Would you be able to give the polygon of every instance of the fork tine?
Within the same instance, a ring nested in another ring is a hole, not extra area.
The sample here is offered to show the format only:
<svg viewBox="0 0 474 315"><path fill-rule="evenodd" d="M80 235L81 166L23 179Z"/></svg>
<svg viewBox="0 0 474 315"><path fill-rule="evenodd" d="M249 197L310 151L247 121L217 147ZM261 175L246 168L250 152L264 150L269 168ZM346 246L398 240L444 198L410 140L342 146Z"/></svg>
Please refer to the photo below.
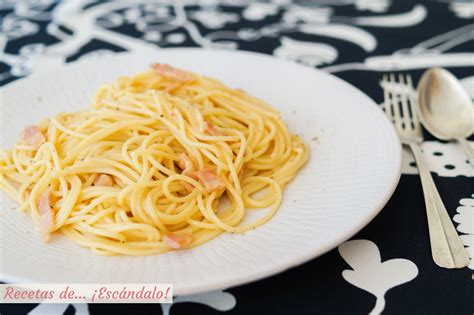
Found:
<svg viewBox="0 0 474 315"><path fill-rule="evenodd" d="M405 129L409 129L413 130L414 128L410 117L408 101L407 97L407 93L401 89L405 89L410 91L408 92L411 93L411 87L407 85L404 74L399 74L399 78L400 96L402 106L403 114L403 121ZM412 106L412 113L414 108Z"/></svg>
<svg viewBox="0 0 474 315"><path fill-rule="evenodd" d="M413 91L413 82L410 75L400 74L396 75L392 72L391 74L383 75L382 79L384 91L384 103L386 115L392 122L403 144L419 143L423 141L423 137L417 111L417 100L416 95Z"/></svg>
<svg viewBox="0 0 474 315"><path fill-rule="evenodd" d="M410 92L414 89L411 76L410 74L407 74L407 84L410 90L409 96L409 100L411 104L412 120L414 128L414 129L417 133L421 133L421 125L419 121L418 114L418 103L416 98L417 97Z"/></svg>
<svg viewBox="0 0 474 315"><path fill-rule="evenodd" d="M390 91L389 93L393 109L394 116L394 123L397 129L400 133L403 129L400 111L398 98L394 91ZM392 85L396 86L397 82L393 73L392 72L389 76ZM400 88L400 87L399 83L397 88L394 87L393 90L395 90L399 92L400 95L402 92Z"/></svg>
<svg viewBox="0 0 474 315"><path fill-rule="evenodd" d="M389 120L393 123L393 116L391 103L389 98L388 89L389 91L388 84L389 84L388 80L387 75L384 74L382 78L382 82L384 95L384 104L385 108L384 108L386 116L387 116Z"/></svg>

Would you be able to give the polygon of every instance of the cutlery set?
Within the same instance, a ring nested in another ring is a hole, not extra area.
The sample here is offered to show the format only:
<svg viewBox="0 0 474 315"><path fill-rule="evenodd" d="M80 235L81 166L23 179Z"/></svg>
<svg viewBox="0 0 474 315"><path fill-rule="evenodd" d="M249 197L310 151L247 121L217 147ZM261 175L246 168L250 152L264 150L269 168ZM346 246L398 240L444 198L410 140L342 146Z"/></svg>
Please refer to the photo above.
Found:
<svg viewBox="0 0 474 315"><path fill-rule="evenodd" d="M474 153L466 138L472 134L474 126L474 119L472 103L470 98L451 73L443 69L429 69L422 75L416 92L411 76L402 74L395 76L394 74L384 75L382 79L382 85L384 92L384 100L385 112L388 118L393 124L403 145L407 145L413 153L420 175L424 196L427 215L430 241L433 260L438 266L449 269L466 267L469 263L469 256L454 226L435 185L421 148L423 137L421 124L433 135L443 140L457 140L462 146L472 166L474 167Z"/></svg>

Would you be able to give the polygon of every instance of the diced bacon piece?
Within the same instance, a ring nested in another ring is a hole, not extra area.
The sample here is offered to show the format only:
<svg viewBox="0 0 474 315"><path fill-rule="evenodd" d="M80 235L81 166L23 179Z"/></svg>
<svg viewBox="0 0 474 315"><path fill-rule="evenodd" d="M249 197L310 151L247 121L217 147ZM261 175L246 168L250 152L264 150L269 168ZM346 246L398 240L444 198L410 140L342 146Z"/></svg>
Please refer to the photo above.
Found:
<svg viewBox="0 0 474 315"><path fill-rule="evenodd" d="M218 190L224 187L224 184L220 177L216 174L214 170L209 168L205 168L194 173L195 176L208 192L212 192L213 191Z"/></svg>
<svg viewBox="0 0 474 315"><path fill-rule="evenodd" d="M179 157L178 166L182 171L182 174L193 178L196 179L194 175L195 171L195 168L193 163L186 153L181 153ZM185 188L189 191L193 190L195 187L191 184L185 181L182 181L183 184Z"/></svg>
<svg viewBox="0 0 474 315"><path fill-rule="evenodd" d="M94 181L94 186L113 186L114 182L112 176L105 174L100 174Z"/></svg>
<svg viewBox="0 0 474 315"><path fill-rule="evenodd" d="M191 176L194 173L195 169L194 165L192 161L188 156L186 153L181 153L179 156L178 167L182 170L182 174L187 176Z"/></svg>
<svg viewBox="0 0 474 315"><path fill-rule="evenodd" d="M38 208L40 216L40 227L42 232L44 236L44 242L47 242L49 240L51 231L53 227L53 211L51 207L52 203L51 202L51 193L48 189L39 196L38 204Z"/></svg>
<svg viewBox="0 0 474 315"><path fill-rule="evenodd" d="M182 83L188 83L193 81L196 79L195 76L190 73L180 69L176 68L173 67L167 64L156 63L151 65L151 67L154 71L155 73L168 79L171 80Z"/></svg>
<svg viewBox="0 0 474 315"><path fill-rule="evenodd" d="M43 144L46 140L39 127L34 125L30 125L26 127L25 127L22 132L21 134L21 138L30 145L35 147L37 148Z"/></svg>
<svg viewBox="0 0 474 315"><path fill-rule="evenodd" d="M223 132L218 129L212 124L208 122L204 122L203 128L204 126L204 131L209 134L215 136L223 136L224 134Z"/></svg>
<svg viewBox="0 0 474 315"><path fill-rule="evenodd" d="M174 249L182 249L189 245L192 241L192 236L187 234L186 234L167 233L163 238L164 243L168 246Z"/></svg>

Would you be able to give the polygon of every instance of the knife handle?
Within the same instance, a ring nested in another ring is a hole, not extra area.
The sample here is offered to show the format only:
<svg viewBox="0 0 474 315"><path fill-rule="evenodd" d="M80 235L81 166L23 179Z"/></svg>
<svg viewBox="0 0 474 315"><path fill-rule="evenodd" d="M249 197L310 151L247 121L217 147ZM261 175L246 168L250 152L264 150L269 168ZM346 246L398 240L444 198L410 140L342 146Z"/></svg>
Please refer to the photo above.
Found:
<svg viewBox="0 0 474 315"><path fill-rule="evenodd" d="M418 167L423 190L426 208L430 240L433 259L438 266L449 269L466 267L469 263L469 256L455 228L439 194L434 182L419 145L411 142L410 147L413 153Z"/></svg>

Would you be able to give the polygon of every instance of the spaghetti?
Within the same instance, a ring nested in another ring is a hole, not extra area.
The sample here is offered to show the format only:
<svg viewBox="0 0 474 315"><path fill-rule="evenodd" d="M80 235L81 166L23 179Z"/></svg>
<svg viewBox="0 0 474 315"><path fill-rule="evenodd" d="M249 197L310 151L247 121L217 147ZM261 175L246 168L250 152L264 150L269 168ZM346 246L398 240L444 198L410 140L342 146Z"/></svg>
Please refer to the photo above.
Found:
<svg viewBox="0 0 474 315"><path fill-rule="evenodd" d="M113 84L100 87L89 109L71 113L61 113L34 126L26 127L12 150L0 151L0 187L20 204L19 210L29 211L47 240L53 232L60 231L75 242L100 254L145 255L198 246L224 232L240 233L264 224L273 216L281 202L283 189L308 159L308 149L299 137L290 133L275 109L240 90L231 89L216 80L161 64L154 64L149 70L131 77L121 77ZM248 210L268 208L263 216L249 224L241 224Z"/></svg>

